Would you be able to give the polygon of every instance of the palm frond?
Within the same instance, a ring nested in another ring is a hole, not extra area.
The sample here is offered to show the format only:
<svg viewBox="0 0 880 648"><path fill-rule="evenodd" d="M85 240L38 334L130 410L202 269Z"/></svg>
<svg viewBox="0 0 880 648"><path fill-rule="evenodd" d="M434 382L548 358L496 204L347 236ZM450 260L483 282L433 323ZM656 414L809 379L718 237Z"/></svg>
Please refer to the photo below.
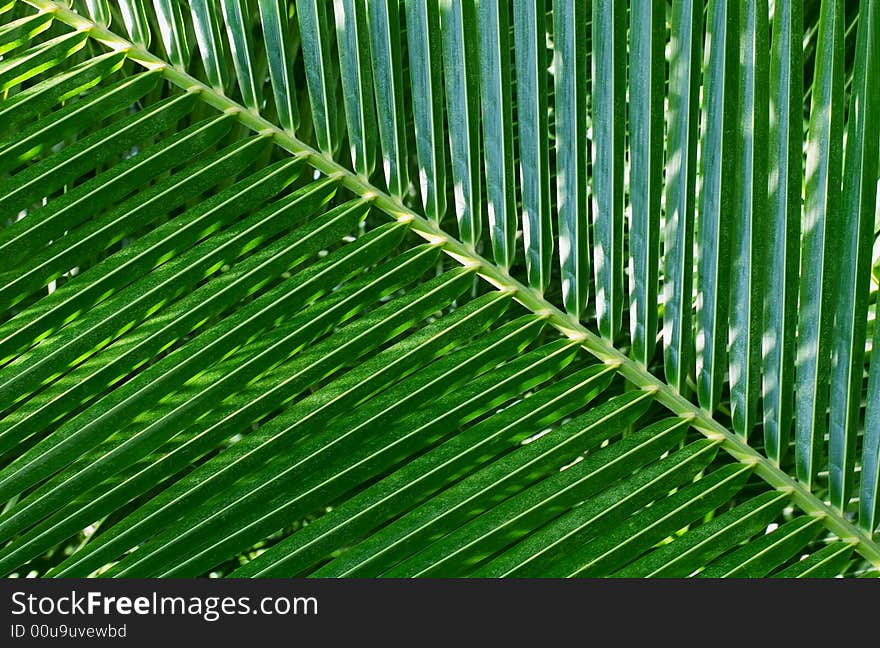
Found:
<svg viewBox="0 0 880 648"><path fill-rule="evenodd" d="M514 576L809 577L873 573L880 567L877 518L880 412L876 277L872 273L880 142L879 2L869 0L853 11L837 0L806 8L788 1L633 3L350 0L90 0L70 6L51 0L12 2L0 25L0 411L0 572L58 576Z"/></svg>

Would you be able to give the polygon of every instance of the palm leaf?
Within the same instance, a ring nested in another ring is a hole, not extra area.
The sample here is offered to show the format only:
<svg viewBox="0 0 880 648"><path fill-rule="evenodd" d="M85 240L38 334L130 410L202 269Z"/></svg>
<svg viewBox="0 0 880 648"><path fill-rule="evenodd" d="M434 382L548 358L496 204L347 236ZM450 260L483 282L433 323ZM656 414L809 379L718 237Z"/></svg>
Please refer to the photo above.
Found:
<svg viewBox="0 0 880 648"><path fill-rule="evenodd" d="M808 577L875 573L880 564L877 539L878 428L877 288L871 265L878 174L877 1L845 14L839 0L824 0L818 10L781 3L674 0L669 14L648 3L548 3L228 0L85 2L78 11L54 0L18 0L0 24L0 436L0 572L61 576L449 576ZM801 129L807 103L806 166L801 165ZM456 224L442 218L451 202Z"/></svg>

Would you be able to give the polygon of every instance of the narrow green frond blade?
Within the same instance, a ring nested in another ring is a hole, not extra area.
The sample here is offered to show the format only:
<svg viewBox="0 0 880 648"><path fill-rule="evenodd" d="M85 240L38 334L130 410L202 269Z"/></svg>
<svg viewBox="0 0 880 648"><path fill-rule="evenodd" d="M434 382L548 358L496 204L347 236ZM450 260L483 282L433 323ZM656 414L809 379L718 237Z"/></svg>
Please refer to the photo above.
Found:
<svg viewBox="0 0 880 648"><path fill-rule="evenodd" d="M260 108L262 83L258 86L251 52L254 52L250 30L250 22L246 0L221 0L221 7L228 36L228 40L243 102L246 107L257 112Z"/></svg>
<svg viewBox="0 0 880 648"><path fill-rule="evenodd" d="M692 310L693 306L693 261L695 210L695 192L697 169L697 146L699 138L699 106L703 24L702 5L696 6L694 0L677 0L672 4L668 109L668 123L665 178L665 210L663 270L664 276L663 311L664 368L666 380L681 393L687 393L687 379L693 375L694 347Z"/></svg>
<svg viewBox="0 0 880 648"><path fill-rule="evenodd" d="M147 137L158 135L173 127L192 106L196 98L191 93L169 97L163 101L155 103L148 109L128 115L112 124L50 156L45 158L5 181L4 192L0 199L0 217L14 215L61 187L83 176L105 161L137 144ZM13 234L19 229L29 227L34 222L24 218L13 227L0 230L0 250L15 253Z"/></svg>
<svg viewBox="0 0 880 648"><path fill-rule="evenodd" d="M170 62L174 65L184 69L189 63L191 50L187 34L187 25L184 19L180 1L175 0L152 0L163 46Z"/></svg>
<svg viewBox="0 0 880 648"><path fill-rule="evenodd" d="M747 541L753 536L765 530L768 524L782 512L788 500L787 495L776 492L768 492L754 498L687 532L681 537L656 549L617 573L614 577L639 578L683 578L689 576L700 567L734 546Z"/></svg>
<svg viewBox="0 0 880 648"><path fill-rule="evenodd" d="M86 5L87 11L90 18L96 23L105 27L111 26L111 12L108 0L84 0Z"/></svg>
<svg viewBox="0 0 880 648"><path fill-rule="evenodd" d="M92 126L128 107L143 97L155 87L160 76L154 72L145 72L127 77L99 92L92 93L80 101L68 103L65 107L50 114L18 132L15 137L0 144L0 171L6 172L40 154L66 138L75 135L81 136ZM124 59L117 57L120 65Z"/></svg>
<svg viewBox="0 0 880 648"><path fill-rule="evenodd" d="M234 483L240 475L259 468L280 454L289 455L292 450L281 451L280 444L300 433L304 436L318 424L323 431L327 421L352 409L363 397L357 387L367 387L360 378L349 382L337 383L299 401L280 417L263 426L233 453L224 453L172 486L160 496L150 501L139 511L114 527L113 531L68 562L74 573L87 573L131 545L132 534L149 534L150 525L161 526L176 519L178 510L188 510L221 489ZM315 381L314 367L324 372L319 366L339 362L339 349L329 359L327 351L335 349L331 344L323 343L305 353L282 380L272 382L267 390L255 398L244 392L199 424L197 432L191 440L101 497L97 503L106 507L135 489L149 489L158 474L173 474L198 456L215 448L217 442L237 432L255 409L274 410ZM437 262L437 247L421 246L387 262L318 302L298 316L294 323L302 327L312 319L332 321L346 318L361 309L355 305L391 293L420 276ZM399 364L385 362L384 356L371 363L368 383L387 384L382 382L400 371ZM414 400L424 395L409 382L402 385L411 389L394 394L393 403L408 401L408 394L414 393ZM333 426L321 435L324 440L335 439L340 428ZM370 418L362 407L355 415ZM454 366L463 366L460 357ZM346 328L341 335L346 336L350 329ZM359 331L363 324L355 324ZM359 372L353 378L363 377Z"/></svg>
<svg viewBox="0 0 880 648"><path fill-rule="evenodd" d="M259 8L270 78L273 90L278 118L282 127L289 132L295 131L299 125L299 113L297 93L293 76L293 62L297 53L292 46L290 31L291 27L288 21L288 8L286 0L259 0Z"/></svg>
<svg viewBox="0 0 880 648"><path fill-rule="evenodd" d="M620 525L614 531L587 544L583 549L563 558L558 565L553 566L549 573L577 577L593 577L609 574L632 560L648 549L691 522L728 502L744 485L749 475L750 467L741 465L730 465L716 470L672 495L654 503Z"/></svg>
<svg viewBox="0 0 880 648"><path fill-rule="evenodd" d="M611 341L620 332L624 297L624 173L626 114L627 6L623 0L592 3L592 82L593 172L592 195L593 200L594 260L596 279L596 312L601 335Z"/></svg>
<svg viewBox="0 0 880 648"><path fill-rule="evenodd" d="M124 52L109 52L83 62L67 71L38 83L0 103L0 133L5 137L33 119L37 115L95 85L121 67L126 58Z"/></svg>
<svg viewBox="0 0 880 648"><path fill-rule="evenodd" d="M54 20L52 14L48 12L41 12L36 14L23 17L0 26L0 56L30 42L33 37L49 28Z"/></svg>
<svg viewBox="0 0 880 648"><path fill-rule="evenodd" d="M880 162L880 0L870 0L860 4L853 84L848 115L843 181L842 211L846 220L841 232L842 256L836 259L838 278L831 296L835 311L832 344L831 393L829 405L829 483L831 504L841 511L845 511L852 490L863 385L865 349L870 291L874 216L877 194L878 166Z"/></svg>
<svg viewBox="0 0 880 648"><path fill-rule="evenodd" d="M542 293L550 286L553 250L552 218L550 211L550 196L546 32L546 0L537 0L533 2L514 2L514 49L515 53L517 117L519 128L520 175L522 204L522 226L528 284Z"/></svg>
<svg viewBox="0 0 880 648"><path fill-rule="evenodd" d="M476 246L481 239L482 221L480 174L480 106L479 102L480 82L477 54L478 41L475 8L472 0L444 0L440 6L443 53L452 177L454 189L455 212L458 225L459 239L468 246Z"/></svg>
<svg viewBox="0 0 880 648"><path fill-rule="evenodd" d="M122 15L124 25L132 41L145 49L149 48L151 40L151 33L146 11L144 4L144 0L118 0L119 9Z"/></svg>
<svg viewBox="0 0 880 648"><path fill-rule="evenodd" d="M420 481L439 481L442 485L444 471L423 473L417 460L404 467L393 476L359 493L240 569L235 576L265 576L291 574L299 574L345 543L347 537L352 537L381 524L380 517L390 517L410 505L410 490L425 494L431 494ZM427 370L417 373L409 384L423 384L425 374L435 373L434 387L451 388L470 379L482 369L496 365L522 350L544 328L541 320L533 316L526 316L480 336L469 345L450 354ZM460 361L465 363L465 372L459 371ZM417 476L411 482L408 477L411 473ZM438 373L438 367L449 373ZM436 382L442 376L443 383Z"/></svg>
<svg viewBox="0 0 880 648"><path fill-rule="evenodd" d="M335 0L334 9L340 70L348 136L353 168L356 173L366 179L372 174L374 163L374 153L377 142L372 81L370 70L370 47L366 16L366 9L363 0Z"/></svg>
<svg viewBox="0 0 880 648"><path fill-rule="evenodd" d="M439 225L446 212L446 179L443 110L443 65L442 42L440 31L439 5L432 0L406 0L406 24L408 44L410 78L412 86L412 106L419 171L420 192L426 216Z"/></svg>
<svg viewBox="0 0 880 648"><path fill-rule="evenodd" d="M46 42L27 50L18 56L0 59L0 92L4 92L61 64L71 56L85 46L88 37L85 32L68 32Z"/></svg>
<svg viewBox="0 0 880 648"><path fill-rule="evenodd" d="M632 425L651 403L644 393L635 395L631 392L594 408L498 460L441 495L433 501L433 516L423 518L423 523L437 540L384 574L389 577L464 576L477 564L511 542L512 528L521 528L524 498L518 498L518 516L512 516L514 509L505 502L465 525L455 528L466 515L472 517L506 496L539 480L556 477L561 469L580 456L576 449L591 450L606 439L613 438L628 425ZM600 469L606 479L611 479L625 469L619 457L608 457L613 453L607 452L605 457L608 462ZM595 389L583 391L585 397L592 399ZM535 487L530 491L549 491L545 488ZM398 549L398 557L406 552ZM504 510L506 517L499 514Z"/></svg>
<svg viewBox="0 0 880 648"><path fill-rule="evenodd" d="M806 152L806 179L799 300L798 342L796 378L796 472L798 479L811 487L818 471L823 451L829 393L829 378L831 370L831 347L834 310L833 295L841 253L840 242L844 224L841 208L841 189L844 93L843 88L843 2L839 0L823 0L821 4L816 59Z"/></svg>
<svg viewBox="0 0 880 648"><path fill-rule="evenodd" d="M763 381L763 416L765 452L778 466L788 457L794 404L795 362L798 302L797 289L800 266L800 251L803 139L803 75L802 48L804 21L801 3L794 0L781 0L774 5L770 66L769 193L767 270L767 289L765 293L765 311Z"/></svg>
<svg viewBox="0 0 880 648"><path fill-rule="evenodd" d="M696 365L699 404L706 410L714 411L720 400L727 362L728 318L731 276L731 225L734 218L734 204L737 178L736 161L740 113L737 94L740 57L738 44L740 3L723 0L710 0L707 21L706 37L712 46L708 47L704 89L705 112L701 147L702 177L698 231L699 260L696 335L697 360Z"/></svg>
<svg viewBox="0 0 880 648"><path fill-rule="evenodd" d="M862 445L861 476L859 498L859 525L870 532L876 531L880 525L880 327L875 318L871 362L869 372L866 400L865 422Z"/></svg>
<svg viewBox="0 0 880 648"><path fill-rule="evenodd" d="M630 71L629 106L630 180L629 259L630 267L630 327L633 357L647 367L653 357L657 334L661 204L663 173L663 155L666 9L664 5L651 2L635 2L630 9Z"/></svg>
<svg viewBox="0 0 880 648"><path fill-rule="evenodd" d="M574 551L592 538L599 537L617 527L637 510L656 499L658 495L689 482L712 461L717 452L717 446L709 441L694 442L658 461L658 455L668 448L667 444L647 443L641 434L635 434L597 454L595 460L578 462L562 471L548 485L553 498L561 497L562 511L551 505L546 510L555 518L473 572L471 576L488 577L510 576L519 577L546 575L556 562ZM586 483L585 500L578 496L580 484L605 463L604 458L622 456L627 466L631 453L639 458L635 466L641 468L622 481ZM650 453L632 453L646 444L652 449ZM569 484L568 488L558 487Z"/></svg>
<svg viewBox="0 0 880 648"><path fill-rule="evenodd" d="M220 21L215 0L189 0L193 26L208 83L215 89L224 93L228 83L228 73L226 65L224 42L222 37Z"/></svg>
<svg viewBox="0 0 880 648"><path fill-rule="evenodd" d="M587 305L591 280L590 263L588 175L588 76L588 13L586 4L577 0L564 0L553 5L555 110L556 185L558 220L558 238L563 302L567 312L579 319L584 313ZM656 294L654 304L656 318ZM657 216L659 223L659 202Z"/></svg>
<svg viewBox="0 0 880 648"><path fill-rule="evenodd" d="M767 56L769 45L768 6L766 0L753 0L744 7L740 22L740 118L737 169L737 196L732 228L732 286L731 290L729 374L732 424L735 432L747 438L754 427L761 384L762 340L761 334L764 318L764 284L767 271L765 245L767 233L768 183L767 151L769 110L769 74Z"/></svg>
<svg viewBox="0 0 880 648"><path fill-rule="evenodd" d="M371 0L367 3L373 77L379 132L382 147L384 176L389 193L402 199L407 193L409 187L404 97L403 92L404 83L399 10L398 0Z"/></svg>

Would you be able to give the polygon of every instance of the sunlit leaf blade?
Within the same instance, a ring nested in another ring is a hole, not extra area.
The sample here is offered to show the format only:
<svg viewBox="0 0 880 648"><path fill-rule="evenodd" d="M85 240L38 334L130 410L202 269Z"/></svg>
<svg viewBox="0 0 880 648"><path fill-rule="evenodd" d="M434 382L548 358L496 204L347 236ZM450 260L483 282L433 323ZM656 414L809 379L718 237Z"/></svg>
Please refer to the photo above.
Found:
<svg viewBox="0 0 880 648"><path fill-rule="evenodd" d="M706 37L712 46L707 48L704 93L704 118L701 148L701 162L702 184L699 207L698 246L699 252L698 291L696 315L696 378L699 403L705 410L713 411L720 401L727 359L728 329L728 314L731 278L731 232L737 176L736 155L740 115L738 103L739 38L739 3L731 3L720 0L710 0L707 19Z"/></svg>
<svg viewBox="0 0 880 648"><path fill-rule="evenodd" d="M440 5L444 75L447 103L447 115L455 212L458 225L458 236L465 245L475 246L481 237L482 227L480 172L480 106L479 102L480 80L476 54L478 45L474 4L469 0L445 0Z"/></svg>
<svg viewBox="0 0 880 648"><path fill-rule="evenodd" d="M154 103L149 109L129 115L68 147L56 158L46 158L22 171L6 181L3 194L0 198L0 215L4 216L15 213L29 206L47 191L53 191L93 170L96 166L134 145L151 134L161 133L175 124L194 102L193 95L185 94L170 97L163 101ZM24 219L12 227L0 230L0 250L10 250L11 254L21 255L24 251L21 247L9 245L19 230L38 224Z"/></svg>
<svg viewBox="0 0 880 648"><path fill-rule="evenodd" d="M222 455L198 472L180 482L115 528L113 533L89 547L89 551L69 562L72 569L89 571L106 560L107 552L119 551L133 534L148 534L150 525L161 525L173 520L181 506L192 508L219 489L234 484L243 469L255 470L278 454L280 444L323 417L328 419L347 411L363 394L357 387L369 388L362 380L364 375L371 377L366 382L381 385L400 371L400 362L386 363L386 353L370 364L368 373L357 372L349 381L308 397L270 425L262 426L258 435L250 438L241 452ZM351 336L351 326L339 334L352 343L348 348L334 348L335 339L328 340L309 352L287 370L281 381L268 381L268 391L255 397L245 393L231 400L217 413L211 416L193 439L158 464L158 469L173 471L195 453L205 452L216 444L216 440L232 433L240 422L265 408L271 409L290 397L291 390L299 392L337 363L353 347L358 348L360 334ZM366 306L369 299L374 299L407 285L413 276L424 272L437 258L437 248L423 247L414 249L381 265L373 272L306 310L292 322L301 327L317 314L322 327L346 317ZM155 465L124 486L148 487ZM328 443L333 447L335 433L340 429L336 425L315 442ZM373 318L352 327L361 333L376 326L377 320ZM312 450L321 447L313 444Z"/></svg>
<svg viewBox="0 0 880 648"><path fill-rule="evenodd" d="M803 80L802 56L803 14L800 2L783 0L774 7L770 64L769 179L769 201L767 233L767 257L768 263L763 350L763 418L765 451L768 457L780 465L788 455L794 403L795 359L798 303L797 299L800 252L803 120L802 114Z"/></svg>
<svg viewBox="0 0 880 648"><path fill-rule="evenodd" d="M443 111L443 58L440 31L439 5L429 0L406 0L406 19L414 128L419 170L419 188L426 217L438 223L442 221L446 211L446 180Z"/></svg>
<svg viewBox="0 0 880 648"><path fill-rule="evenodd" d="M375 91L377 115L382 152L382 164L386 185L393 196L403 197L408 192L409 184L407 161L407 145L404 118L405 112L404 95L403 58L399 25L401 20L398 0L373 0L367 3L373 80Z"/></svg>
<svg viewBox="0 0 880 648"><path fill-rule="evenodd" d="M516 79L517 120L519 127L519 145L523 243L525 250L526 269L529 285L541 292L549 287L553 248L552 218L550 212L550 189L547 123L547 65L545 20L546 8L544 0L532 3L515 3L513 12Z"/></svg>
<svg viewBox="0 0 880 648"><path fill-rule="evenodd" d="M121 66L125 59L124 53L110 52L94 58L89 59L67 71L35 84L0 104L0 132L5 136L27 123L44 111L97 84Z"/></svg>
<svg viewBox="0 0 880 648"><path fill-rule="evenodd" d="M576 0L565 0L554 4L553 15L555 105L556 193L562 296L566 311L578 318L585 313L591 280L590 265L588 182L588 108L587 99L589 70L587 66L588 42L588 14L586 5ZM656 293L653 304L656 321ZM662 144L662 131L660 142L652 141L651 145ZM656 215L659 224L659 200ZM654 266L656 286L656 258Z"/></svg>
<svg viewBox="0 0 880 648"><path fill-rule="evenodd" d="M826 412L829 401L829 378L831 367L831 339L833 320L833 297L835 273L840 262L841 212L841 181L843 114L843 3L839 0L824 0L821 4L815 71L806 148L806 180L799 296L798 343L796 375L796 440L795 453L797 478L811 486L820 467L826 429Z"/></svg>
<svg viewBox="0 0 880 648"><path fill-rule="evenodd" d="M312 506L318 497L339 496L355 484L360 484L380 474L394 464L399 453L416 451L435 437L426 431L419 434L414 430L402 436L393 434L393 429L386 429L385 433L363 441L343 435L329 446L335 454L330 457L321 437L314 437L285 454L284 467L277 463L256 471L254 480L236 485L222 507L208 506L187 515L188 522L181 528L171 528L132 560L121 562L114 570L117 574L150 573L155 571L162 575L182 575L203 570L198 563L203 560L212 562L225 552L246 546L251 538L264 536L267 529L281 519L293 519ZM468 287L469 271L458 269L423 284L407 294L387 304L364 321L365 329L385 339L425 317L433 301L433 305ZM260 448L264 462L272 457L269 445L263 444ZM322 473L313 470L317 461L326 468ZM178 567L167 568L169 556L177 556L169 563ZM210 486L214 483L202 481L200 486ZM238 521L231 525L230 516Z"/></svg>
<svg viewBox="0 0 880 648"><path fill-rule="evenodd" d="M228 72L225 59L225 49L217 6L214 0L189 0L192 23L208 83L214 88L223 92L228 83Z"/></svg>
<svg viewBox="0 0 880 648"><path fill-rule="evenodd" d="M295 85L293 79L293 63L297 53L292 46L290 31L293 27L288 21L287 4L284 0L259 0L259 10L270 76L278 119L283 129L293 132L299 127L299 111Z"/></svg>
<svg viewBox="0 0 880 648"><path fill-rule="evenodd" d="M89 16L99 25L108 26L111 24L111 15L110 6L108 0L85 0L85 2Z"/></svg>
<svg viewBox="0 0 880 648"><path fill-rule="evenodd" d="M367 29L365 4L360 0L335 0L334 10L342 87L350 151L354 170L367 179L373 172L376 131L370 63L369 35Z"/></svg>
<svg viewBox="0 0 880 648"><path fill-rule="evenodd" d="M176 0L153 0L153 4L161 38L165 51L173 65L185 67L189 64L191 47L188 41L187 28L180 3Z"/></svg>
<svg viewBox="0 0 880 648"><path fill-rule="evenodd" d="M694 213L699 117L698 109L702 52L702 9L691 0L676 0L672 5L665 180L665 212L663 273L663 329L665 378L678 392L687 393L687 378L693 374L694 344L692 318Z"/></svg>
<svg viewBox="0 0 880 648"><path fill-rule="evenodd" d="M238 81L239 88L244 105L252 110L257 110L260 104L262 84L258 86L251 54L253 48L250 32L250 21L245 0L221 0L221 6L228 37L228 41Z"/></svg>
<svg viewBox="0 0 880 648"><path fill-rule="evenodd" d="M842 256L836 261L839 280L831 296L834 312L829 422L829 485L831 503L842 511L847 507L853 483L863 387L865 342L867 335L868 308L872 259L873 228L877 194L878 163L880 159L880 23L880 2L872 0L860 4L854 77L848 114L843 179L842 211L846 225L841 233ZM866 417L866 434L869 423Z"/></svg>
<svg viewBox="0 0 880 648"><path fill-rule="evenodd" d="M151 33L144 0L118 0L119 9L122 15L124 25L128 34L133 42L145 48L149 47L151 40Z"/></svg>
<svg viewBox="0 0 880 648"><path fill-rule="evenodd" d="M4 54L28 43L33 37L49 28L52 24L53 19L51 13L38 13L33 15L25 16L0 26L0 54Z"/></svg>
<svg viewBox="0 0 880 648"><path fill-rule="evenodd" d="M546 495L549 484L531 484L558 476L558 471L577 457L575 449L577 444L593 449L602 437L614 436L623 427L636 421L650 403L643 393L640 398L629 393L594 408L520 448L468 478L470 488L462 488L464 483L449 490L450 497L441 496L435 504L436 519L444 520L433 535L440 536L443 530L454 528L463 512L472 517L510 492L517 492L513 480L519 478L521 486L529 486L527 492L543 491ZM441 537L382 575L387 576L464 576L475 565L509 544L520 534L516 530L523 522L523 515L534 514L534 510L524 509L524 498L518 497L518 507L505 506L514 500L509 498L502 504L490 509L472 521ZM610 461L603 469L603 477L610 480L621 468L618 462ZM597 389L588 383L583 391L585 398L580 404L593 398ZM448 520L453 505L468 508ZM584 371L571 377L582 380ZM549 514L559 505L558 501L545 514Z"/></svg>
<svg viewBox="0 0 880 648"><path fill-rule="evenodd" d="M301 38L301 47L310 102L313 126L319 149L332 156L338 144L336 140L336 100L335 85L330 75L331 48L330 25L327 15L329 8L322 0L297 0L296 4Z"/></svg>
<svg viewBox="0 0 880 648"><path fill-rule="evenodd" d="M596 308L599 330L602 336L613 340L620 331L624 296L623 274L624 256L624 168L626 121L626 30L627 24L626 3L621 0L592 3L592 80L593 170L592 187L594 242L594 263L596 278Z"/></svg>
<svg viewBox="0 0 880 648"><path fill-rule="evenodd" d="M769 47L768 6L766 0L753 0L744 7L740 17L740 46L741 56L739 93L740 116L737 171L737 196L732 228L732 285L731 289L729 374L732 426L737 433L748 437L755 424L761 385L762 335L765 278L767 273L765 252L768 196L767 149L769 110L769 73L766 53Z"/></svg>
<svg viewBox="0 0 880 648"><path fill-rule="evenodd" d="M10 57L0 60L0 92L7 91L16 86L60 65L67 59L85 46L87 39L87 34L80 32L62 34L51 40Z"/></svg>
<svg viewBox="0 0 880 648"><path fill-rule="evenodd" d="M484 0L478 5L480 73L480 94L481 98L487 210L494 263L506 268L510 267L516 255L516 235L518 226L513 143L513 74L511 70L511 52L509 31L510 19L508 3L503 0Z"/></svg>
<svg viewBox="0 0 880 648"><path fill-rule="evenodd" d="M382 512L391 512L405 503L412 504L415 492L400 492L406 476L421 475L423 479L417 481L429 493L461 476L468 467L474 469L525 436L533 420L545 418L549 421L553 419L553 409L541 388L538 394L537 410L524 427L518 430L509 424L513 414L506 409L429 450L419 461L414 462L368 489L373 498L378 497ZM407 526L395 523L393 528L382 531L351 553L347 553L339 560L322 568L319 573L375 573L398 560L405 550L401 545L393 546L395 539L407 546L425 529L419 527L426 519L409 514L397 522L408 521ZM450 432L457 415L463 424L486 410L484 404L470 401L473 391L469 385L464 401L459 394L443 400L463 410L449 418L433 405L419 416L402 419L399 424L419 421L419 436L437 439L441 433ZM558 353L560 345L553 345L557 353L545 358L529 353L530 359L539 361L534 366L527 368L519 360L510 366L526 370L511 386L526 380L526 384L536 385L546 377L546 370L559 362L563 356ZM593 385L585 385L584 397L587 401L598 392ZM483 387L488 379L496 377L497 371L474 380ZM489 389L488 396L495 402L497 389ZM406 440L407 435L402 439L389 443L389 447ZM370 457L370 461L379 456L378 447ZM560 398L561 388L549 397ZM354 466L341 474L351 473ZM371 555L370 547L376 548Z"/></svg>
<svg viewBox="0 0 880 648"><path fill-rule="evenodd" d="M630 327L633 357L646 366L653 356L657 335L661 200L663 173L663 152L665 68L665 7L650 1L632 4L630 11L630 64L629 113L630 179L629 259L630 273Z"/></svg>

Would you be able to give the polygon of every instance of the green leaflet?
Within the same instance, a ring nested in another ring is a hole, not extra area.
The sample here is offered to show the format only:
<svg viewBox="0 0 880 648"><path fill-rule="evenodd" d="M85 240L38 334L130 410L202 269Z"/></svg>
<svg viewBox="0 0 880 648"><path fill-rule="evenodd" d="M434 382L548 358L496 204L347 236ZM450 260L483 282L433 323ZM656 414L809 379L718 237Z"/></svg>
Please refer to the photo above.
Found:
<svg viewBox="0 0 880 648"><path fill-rule="evenodd" d="M528 282L530 286L542 292L549 287L553 247L550 207L550 190L547 125L547 75L545 19L546 9L544 0L532 3L514 3L513 17L517 91L516 96L518 109L520 172L522 200L522 226Z"/></svg>
<svg viewBox="0 0 880 648"><path fill-rule="evenodd" d="M403 85L403 65L400 29L399 4L397 0L374 0L367 3L372 70L376 99L376 107L382 151L382 164L386 185L391 195L401 198L407 193L409 182L407 163L407 144L403 120L404 112Z"/></svg>
<svg viewBox="0 0 880 648"><path fill-rule="evenodd" d="M673 37L670 55L668 126L666 148L666 180L664 191L666 218L664 229L663 289L664 301L663 317L664 373L666 380L681 393L688 393L687 380L693 373L693 317L692 312L694 227L695 219L695 193L699 113L698 107L702 50L702 11L690 0L673 2L671 29Z"/></svg>
<svg viewBox="0 0 880 648"><path fill-rule="evenodd" d="M444 150L442 51L440 29L439 4L427 0L407 0L406 5L406 18L415 138L419 167L419 182L422 201L426 216L437 223L442 221L446 211L446 176Z"/></svg>
<svg viewBox="0 0 880 648"><path fill-rule="evenodd" d="M476 53L477 42L476 19L473 3L466 0L443 0L440 13L443 38L443 58L446 89L452 177L459 237L464 244L474 247L482 236L482 206L480 180L480 138L479 105L480 79Z"/></svg>
<svg viewBox="0 0 880 648"><path fill-rule="evenodd" d="M587 13L585 4L574 0L565 0L554 5L553 37L556 47L554 59L556 160L558 177L556 181L560 264L563 299L566 311L579 318L586 311L590 282L588 175L587 171L588 151L587 128L588 124L587 83ZM653 309L656 318L656 294Z"/></svg>
<svg viewBox="0 0 880 648"><path fill-rule="evenodd" d="M735 431L747 438L756 421L758 399L761 386L762 338L765 278L767 274L764 249L767 236L768 181L767 160L769 72L766 54L769 44L768 8L765 0L755 0L747 4L740 17L741 62L739 88L740 110L736 209L732 225L731 267L732 273L731 287L729 375L732 423Z"/></svg>
<svg viewBox="0 0 880 648"><path fill-rule="evenodd" d="M853 86L848 116L843 181L842 210L851 226L844 227L841 237L842 256L839 263L837 288L831 297L834 302L834 323L832 347L831 392L829 403L829 461L831 502L842 512L847 508L854 479L863 383L865 342L867 335L869 290L872 254L873 216L876 207L878 166L880 162L880 94L876 90L880 81L880 4L874 0L860 6ZM866 436L872 424L866 412L865 427Z"/></svg>
<svg viewBox="0 0 880 648"><path fill-rule="evenodd" d="M633 4L630 13L630 69L639 72L630 75L629 125L630 165L630 213L629 228L630 300L630 326L633 356L647 366L653 356L657 332L657 318L661 202L663 166L663 101L665 81L665 7L649 2Z"/></svg>
<svg viewBox="0 0 880 648"><path fill-rule="evenodd" d="M14 138L5 140L0 146L0 170L6 172L42 153L48 148L66 138L80 133L104 119L128 107L152 90L158 82L158 74L147 72L125 78L99 92L93 93L80 102L72 103L18 132ZM121 66L122 60L121 56L115 58Z"/></svg>
<svg viewBox="0 0 880 648"><path fill-rule="evenodd" d="M295 86L292 78L294 61L297 55L297 50L294 46L290 34L293 24L288 21L287 6L282 0L259 0L259 8L270 78L272 85L278 119L283 129L293 132L298 128L300 118Z"/></svg>
<svg viewBox="0 0 880 648"><path fill-rule="evenodd" d="M146 11L144 0L118 0L119 9L121 13L126 30L131 38L132 42L145 48L149 47L151 40L151 34Z"/></svg>
<svg viewBox="0 0 880 648"><path fill-rule="evenodd" d="M4 55L8 52L28 43L33 37L50 27L53 20L51 13L40 13L23 17L8 23L0 27L0 54Z"/></svg>
<svg viewBox="0 0 880 648"><path fill-rule="evenodd" d="M370 70L369 37L366 21L366 8L361 0L336 0L334 6L336 22L337 42L340 60L340 68L348 137L351 152L353 169L360 175L368 179L373 172L376 138L375 112L371 98L372 80Z"/></svg>
<svg viewBox="0 0 880 648"><path fill-rule="evenodd" d="M596 308L599 330L603 337L612 341L620 331L623 305L624 213L624 169L626 118L626 3L620 0L592 3L592 71L593 177L592 187L594 242L594 263L596 278Z"/></svg>
<svg viewBox="0 0 880 648"><path fill-rule="evenodd" d="M736 46L739 29L738 3L710 0L706 31L712 45L707 54L705 93L705 112L702 141L702 170L703 182L700 196L698 245L700 256L696 318L696 376L698 399L704 410L713 411L720 401L727 355L728 333L728 318L731 277L731 228L737 176L735 164L740 130L739 124L740 110L737 96L739 51Z"/></svg>
<svg viewBox="0 0 880 648"><path fill-rule="evenodd" d="M221 0L221 6L227 31L231 53L238 80L238 84L244 105L252 110L258 110L260 106L262 84L258 84L251 55L254 49L251 40L249 19L246 0Z"/></svg>
<svg viewBox="0 0 880 648"><path fill-rule="evenodd" d="M840 257L842 144L843 112L843 30L842 3L837 0L822 0L816 64L806 148L806 175L801 264L804 269L800 278L798 317L798 344L796 374L796 404L795 457L797 478L810 486L814 481L823 453L826 411L829 401L829 378L831 366L831 332L833 313L832 292Z"/></svg>
<svg viewBox="0 0 880 648"><path fill-rule="evenodd" d="M780 465L787 458L794 406L795 365L800 247L803 127L802 121L803 71L802 67L803 13L799 3L784 0L774 12L770 66L770 92L771 110L768 170L775 182L770 181L767 235L769 268L765 296L764 360L763 365L763 415L765 450L768 457Z"/></svg>
<svg viewBox="0 0 880 648"><path fill-rule="evenodd" d="M189 4L192 18L192 23L208 82L213 87L223 92L228 83L225 61L225 48L221 33L220 21L214 0L190 0Z"/></svg>
<svg viewBox="0 0 880 648"><path fill-rule="evenodd" d="M182 12L181 3L174 0L152 0L163 46L170 61L173 65L184 67L188 65L190 58L190 44L187 39L186 25Z"/></svg>

